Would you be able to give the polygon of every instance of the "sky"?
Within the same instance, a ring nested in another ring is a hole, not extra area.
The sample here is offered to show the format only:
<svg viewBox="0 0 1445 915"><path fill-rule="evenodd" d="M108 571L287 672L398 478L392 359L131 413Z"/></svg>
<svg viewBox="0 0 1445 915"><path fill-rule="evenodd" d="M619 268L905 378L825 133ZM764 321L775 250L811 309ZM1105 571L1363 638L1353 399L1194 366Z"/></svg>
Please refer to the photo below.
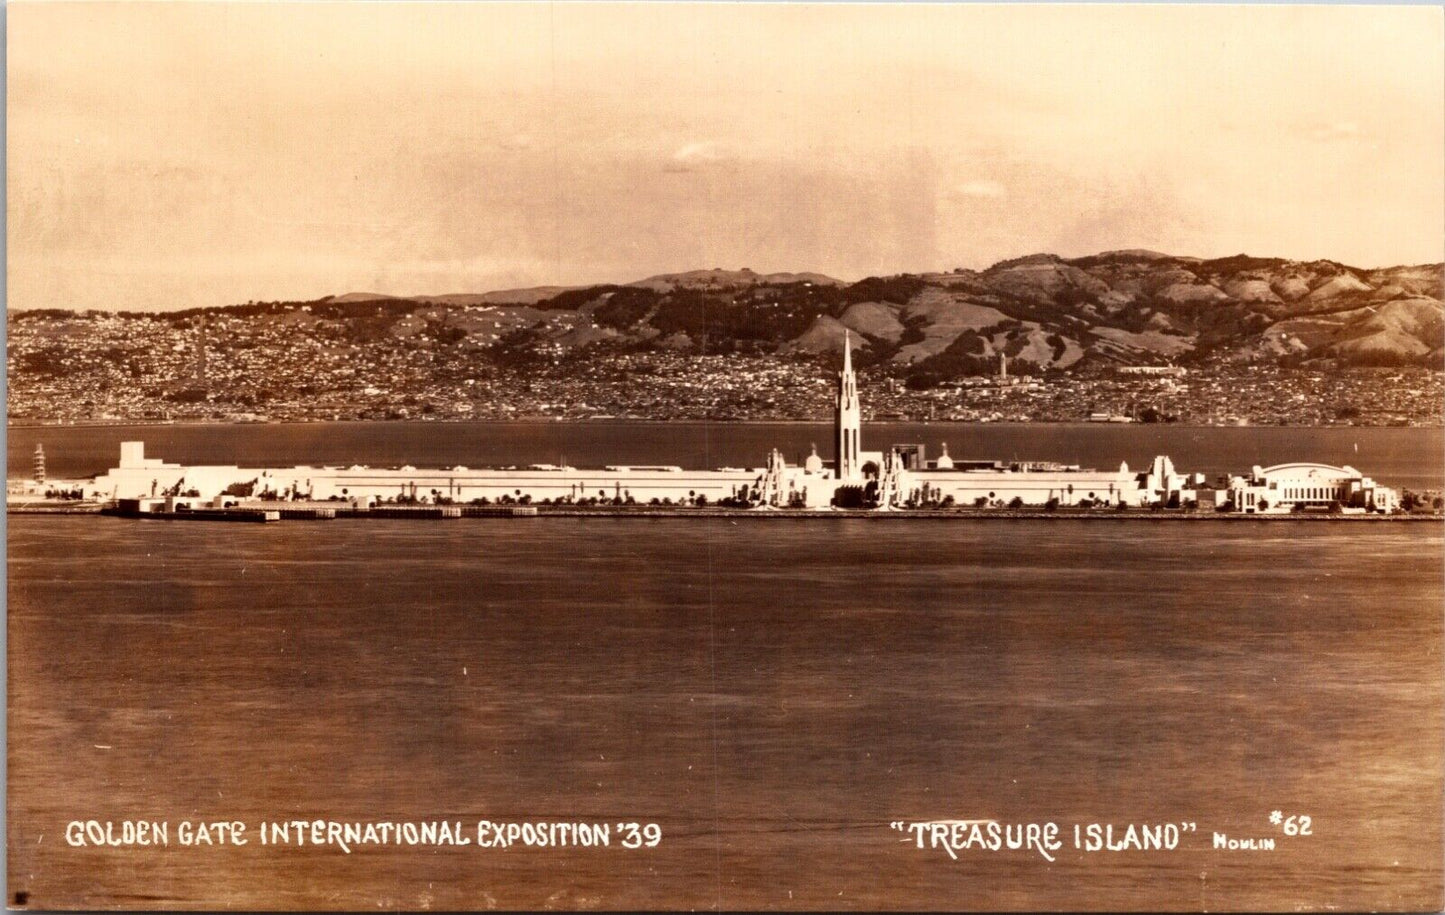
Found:
<svg viewBox="0 0 1445 915"><path fill-rule="evenodd" d="M1335 260L1362 267L1445 261L1445 15L1440 7L561 3L19 3L8 6L8 307L164 309L349 293L438 294L543 285L630 281L659 273L705 268L821 272L841 278L970 267L1041 251L1070 257L1129 247L1204 257L1240 254Z"/></svg>

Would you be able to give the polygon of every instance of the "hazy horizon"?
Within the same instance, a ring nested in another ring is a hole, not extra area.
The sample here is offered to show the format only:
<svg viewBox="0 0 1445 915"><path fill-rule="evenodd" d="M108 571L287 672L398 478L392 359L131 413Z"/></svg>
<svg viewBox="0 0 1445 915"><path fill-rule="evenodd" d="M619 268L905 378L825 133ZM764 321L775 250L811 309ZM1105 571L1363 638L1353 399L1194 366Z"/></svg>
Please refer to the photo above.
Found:
<svg viewBox="0 0 1445 915"><path fill-rule="evenodd" d="M1369 268L1445 262L1445 21L1440 7L1044 6L725 4L16 4L8 7L9 307L150 310L317 298L359 291L404 296L615 282L698 269L825 273L839 279L969 268L1038 252L1074 257L1137 247L1201 259L1246 254Z"/></svg>
<svg viewBox="0 0 1445 915"><path fill-rule="evenodd" d="M746 265L731 267L720 265L716 267L695 267L672 270L659 274L618 279L609 278L570 284L541 283L530 286L500 286L470 289L453 289L441 291L380 291L371 289L353 288L324 293L307 298L292 296L265 298L250 297L234 301L153 307L142 306L105 308L81 305L31 305L9 304L7 309L17 311L38 311L51 310L153 312L182 310L193 308L221 308L246 305L255 302L303 302L357 295L374 295L379 299L427 299L461 295L477 295L535 288L584 288L588 286L627 285L656 277L719 269L725 272L739 272L750 268ZM1360 271L1417 266L1440 266L1444 262L1365 265L1344 263L1334 258L1314 258L1310 259L1288 259L1305 263L1324 260L1332 261ZM832 279L847 283L853 283L871 276L883 277L934 272L924 271L894 270L859 276L841 276L826 274ZM771 271L753 270L758 274L819 274L823 272L802 267L797 269ZM1193 255L1164 252L1154 252L1186 260L1208 260ZM1036 255L1055 254L1041 251L1009 257L1005 261ZM1224 258L1235 256L1274 257L1236 251L1234 255L1218 255ZM1112 249L1093 254L1108 254L1131 249ZM1092 255L1082 254L1076 257L1088 257Z"/></svg>

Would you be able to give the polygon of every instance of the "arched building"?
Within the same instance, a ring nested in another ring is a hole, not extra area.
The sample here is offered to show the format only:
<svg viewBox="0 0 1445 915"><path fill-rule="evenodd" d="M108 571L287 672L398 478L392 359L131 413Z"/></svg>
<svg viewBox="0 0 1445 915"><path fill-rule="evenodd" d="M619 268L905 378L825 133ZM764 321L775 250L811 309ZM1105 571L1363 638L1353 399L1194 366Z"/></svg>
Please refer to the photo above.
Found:
<svg viewBox="0 0 1445 915"><path fill-rule="evenodd" d="M1398 509L1398 495L1394 489L1380 485L1351 466L1337 467L1320 463L1294 462L1263 468L1256 465L1248 476L1230 477L1228 488L1229 500L1237 511L1248 513L1275 513L1320 508L1362 509L1367 511L1388 512Z"/></svg>

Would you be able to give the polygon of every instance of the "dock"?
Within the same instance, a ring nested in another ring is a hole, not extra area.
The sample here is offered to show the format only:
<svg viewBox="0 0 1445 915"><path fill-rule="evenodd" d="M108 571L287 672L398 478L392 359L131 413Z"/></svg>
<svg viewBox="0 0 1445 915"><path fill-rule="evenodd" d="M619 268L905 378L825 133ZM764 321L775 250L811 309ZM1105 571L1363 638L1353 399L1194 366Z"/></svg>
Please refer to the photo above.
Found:
<svg viewBox="0 0 1445 915"><path fill-rule="evenodd" d="M231 522L248 523L268 523L282 521L282 513L278 510L259 510L235 508L223 509L189 509L173 511L133 511L117 508L105 508L100 513L131 519L154 520Z"/></svg>

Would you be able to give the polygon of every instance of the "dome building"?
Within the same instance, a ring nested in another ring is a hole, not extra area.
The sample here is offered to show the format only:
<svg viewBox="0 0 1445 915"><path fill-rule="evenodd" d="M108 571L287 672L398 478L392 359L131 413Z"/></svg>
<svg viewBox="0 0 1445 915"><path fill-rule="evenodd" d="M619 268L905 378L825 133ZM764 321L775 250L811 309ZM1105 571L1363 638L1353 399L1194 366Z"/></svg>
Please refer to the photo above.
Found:
<svg viewBox="0 0 1445 915"><path fill-rule="evenodd" d="M824 465L822 459L818 454L815 442L811 447L811 453L805 460L803 467L805 473L815 475L823 473L824 469Z"/></svg>

